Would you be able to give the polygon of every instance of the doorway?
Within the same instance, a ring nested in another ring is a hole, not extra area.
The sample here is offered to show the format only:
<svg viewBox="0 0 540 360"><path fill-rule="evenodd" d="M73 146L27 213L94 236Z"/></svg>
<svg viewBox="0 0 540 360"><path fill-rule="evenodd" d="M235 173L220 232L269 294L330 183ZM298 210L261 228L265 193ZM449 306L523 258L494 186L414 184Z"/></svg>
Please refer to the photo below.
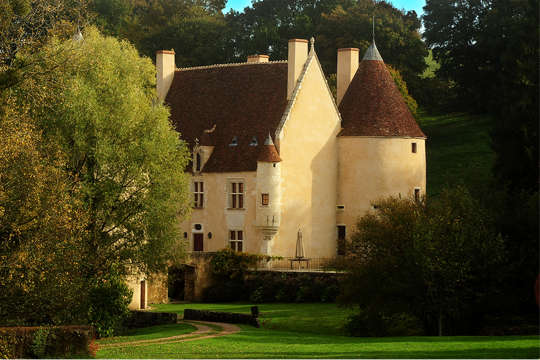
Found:
<svg viewBox="0 0 540 360"><path fill-rule="evenodd" d="M140 309L145 309L146 297L146 284L145 280L142 280L140 283Z"/></svg>
<svg viewBox="0 0 540 360"><path fill-rule="evenodd" d="M204 251L203 240L204 234L202 233L194 233L193 236L193 251Z"/></svg>

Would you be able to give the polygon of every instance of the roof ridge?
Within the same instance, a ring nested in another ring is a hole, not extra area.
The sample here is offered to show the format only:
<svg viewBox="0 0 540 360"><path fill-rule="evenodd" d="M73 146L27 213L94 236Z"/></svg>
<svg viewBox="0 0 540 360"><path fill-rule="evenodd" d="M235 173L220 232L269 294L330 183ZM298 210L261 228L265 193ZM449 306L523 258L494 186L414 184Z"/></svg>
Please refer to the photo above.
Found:
<svg viewBox="0 0 540 360"><path fill-rule="evenodd" d="M276 61L271 61L259 63L250 63L246 62L238 63L233 63L217 64L200 66L190 67L176 68L175 71L187 71L191 70L208 69L212 68L231 67L249 65L263 65L270 64L283 63L287 63L287 60L278 60Z"/></svg>

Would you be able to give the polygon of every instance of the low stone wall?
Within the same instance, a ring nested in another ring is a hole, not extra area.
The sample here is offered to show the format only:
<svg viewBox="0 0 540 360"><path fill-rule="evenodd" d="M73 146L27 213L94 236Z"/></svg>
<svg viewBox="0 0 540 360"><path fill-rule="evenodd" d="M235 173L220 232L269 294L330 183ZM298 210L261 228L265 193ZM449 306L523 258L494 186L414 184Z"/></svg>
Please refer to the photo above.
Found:
<svg viewBox="0 0 540 360"><path fill-rule="evenodd" d="M178 314L174 313L155 312L137 311L131 311L131 313L127 320L124 321L124 326L128 328L140 328L158 325L171 324L177 323L178 319Z"/></svg>
<svg viewBox="0 0 540 360"><path fill-rule="evenodd" d="M184 311L184 320L196 320L217 322L228 323L239 323L251 325L256 327L260 326L257 318L251 314L247 314L224 312L219 312L202 310L186 309Z"/></svg>

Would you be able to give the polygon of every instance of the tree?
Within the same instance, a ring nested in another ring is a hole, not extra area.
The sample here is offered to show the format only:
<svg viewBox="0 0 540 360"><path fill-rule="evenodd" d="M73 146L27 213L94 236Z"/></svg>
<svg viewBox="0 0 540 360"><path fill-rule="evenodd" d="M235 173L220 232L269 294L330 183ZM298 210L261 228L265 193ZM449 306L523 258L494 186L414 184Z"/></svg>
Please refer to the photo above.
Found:
<svg viewBox="0 0 540 360"><path fill-rule="evenodd" d="M489 303L487 297L496 291L497 267L503 262L504 246L502 238L495 233L493 222L489 215L470 195L464 188L443 191L440 197L426 204L407 199L390 198L376 203L377 212L367 214L360 219L357 226L358 230L352 237L352 253L350 257L350 271L342 287L341 301L357 305L363 310L382 314L411 313L423 321L428 333L445 333L471 331L465 320L469 314L482 314L482 307Z"/></svg>
<svg viewBox="0 0 540 360"><path fill-rule="evenodd" d="M150 60L142 58L129 43L100 35L94 28L88 28L83 39L62 41L54 37L39 51L20 52L17 56L36 64L33 71L44 75L30 77L6 91L0 129L13 144L8 147L2 144L0 187L0 234L2 242L1 269L8 275L2 278L7 292L28 303L27 308L14 301L3 304L0 313L16 321L39 323L70 323L73 319L65 314L78 314L83 321L100 318L92 308L92 294L108 289L107 284L134 272L149 273L162 270L178 248L180 219L188 212L187 179L184 170L188 157L186 147L168 121L168 109L157 101L155 90L155 70ZM39 318L32 318L31 303L25 299L31 299L35 308L43 309ZM125 298L125 291L119 288L110 290ZM113 303L124 304L126 299L120 299ZM115 324L116 320L106 319L109 324ZM26 309L26 313L13 309Z"/></svg>
<svg viewBox="0 0 540 360"><path fill-rule="evenodd" d="M70 36L75 33L77 24L84 24L87 18L86 9L86 0L5 0L0 3L0 38L0 91L14 85L19 82L26 72L34 66L32 62L20 60L16 61L17 54L23 49L27 53L33 50L37 51L52 32L64 36Z"/></svg>

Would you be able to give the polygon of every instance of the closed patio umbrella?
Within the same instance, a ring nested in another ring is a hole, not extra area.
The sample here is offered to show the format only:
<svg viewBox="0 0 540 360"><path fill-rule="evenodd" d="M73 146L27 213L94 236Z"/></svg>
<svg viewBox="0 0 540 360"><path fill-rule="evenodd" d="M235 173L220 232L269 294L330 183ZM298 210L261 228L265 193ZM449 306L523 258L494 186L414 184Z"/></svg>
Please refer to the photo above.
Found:
<svg viewBox="0 0 540 360"><path fill-rule="evenodd" d="M302 233L300 228L298 231L297 237L296 250L296 258L303 258L304 256L304 251L302 237Z"/></svg>

